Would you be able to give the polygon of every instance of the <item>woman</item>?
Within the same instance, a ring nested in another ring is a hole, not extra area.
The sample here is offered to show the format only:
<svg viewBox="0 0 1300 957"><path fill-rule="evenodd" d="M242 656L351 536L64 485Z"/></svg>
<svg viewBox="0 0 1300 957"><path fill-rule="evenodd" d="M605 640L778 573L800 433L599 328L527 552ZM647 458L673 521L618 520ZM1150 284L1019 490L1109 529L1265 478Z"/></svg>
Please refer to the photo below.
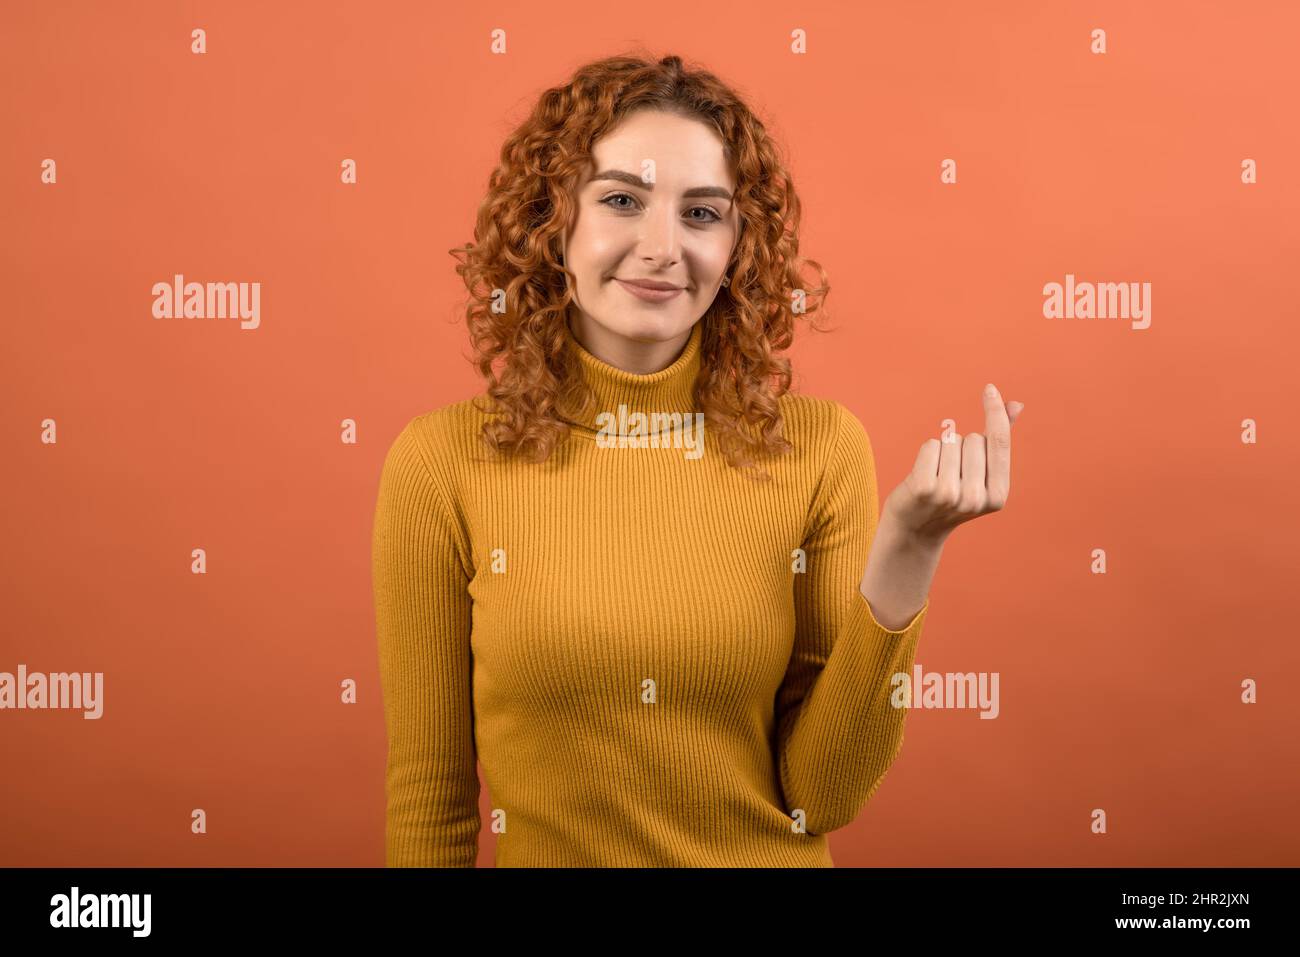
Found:
<svg viewBox="0 0 1300 957"><path fill-rule="evenodd" d="M789 394L790 365L775 353L791 344L795 317L814 312L829 288L802 289L797 252L799 200L761 124L735 95L708 73L685 71L679 59L616 57L587 66L542 100L504 147L471 243L454 251L472 299L467 316L486 395L416 416L391 445L383 469L375 518L374 589L387 730L387 863L391 866L475 866L479 826L477 758L490 788L497 866L833 866L825 833L849 824L869 799L901 746L906 708L891 703L892 675L910 672L942 543L955 524L1003 505L1009 484L1009 442L996 442L986 477L983 435L924 443L913 474L889 498L880 519L872 449L861 423L839 402ZM1009 437L1011 412L994 396L986 400L990 433Z"/></svg>

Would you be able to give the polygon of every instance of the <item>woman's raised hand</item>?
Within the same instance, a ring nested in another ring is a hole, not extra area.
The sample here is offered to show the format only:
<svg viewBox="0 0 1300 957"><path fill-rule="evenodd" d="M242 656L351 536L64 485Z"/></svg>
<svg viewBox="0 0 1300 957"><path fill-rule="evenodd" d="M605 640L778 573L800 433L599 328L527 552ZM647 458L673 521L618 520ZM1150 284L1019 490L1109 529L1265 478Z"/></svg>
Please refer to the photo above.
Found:
<svg viewBox="0 0 1300 957"><path fill-rule="evenodd" d="M888 497L882 509L882 522L886 513L902 533L923 544L941 544L957 525L1003 508L1009 496L1011 481L1011 427L1025 406L1019 402L1005 403L994 385L989 384L983 395L985 430L964 436L953 432L940 439L930 438L921 447L912 471Z"/></svg>

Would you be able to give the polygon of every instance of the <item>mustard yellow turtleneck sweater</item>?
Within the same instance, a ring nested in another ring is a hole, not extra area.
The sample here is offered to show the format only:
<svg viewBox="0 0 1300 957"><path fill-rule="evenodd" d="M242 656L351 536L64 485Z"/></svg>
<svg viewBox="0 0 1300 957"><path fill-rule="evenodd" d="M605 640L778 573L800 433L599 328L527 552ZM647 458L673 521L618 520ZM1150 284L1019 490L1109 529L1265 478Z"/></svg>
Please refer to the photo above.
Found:
<svg viewBox="0 0 1300 957"><path fill-rule="evenodd" d="M849 824L869 800L901 747L906 709L891 706L892 675L910 672L929 601L902 632L883 628L859 590L878 516L878 488L869 438L856 417L837 401L788 394L781 399L785 434L795 451L762 462L772 481L753 481L729 467L706 431L703 456L659 433L658 447L608 447L600 440L601 413L636 412L692 412L702 333L697 323L681 356L661 372L638 376L608 365L565 336L598 402L542 465L492 457L477 436L485 416L468 400L415 416L390 446L380 480L373 536L373 577L380 670L388 738L386 860L389 866L475 866L480 828L478 761L490 793L497 866L833 866L825 833Z"/></svg>

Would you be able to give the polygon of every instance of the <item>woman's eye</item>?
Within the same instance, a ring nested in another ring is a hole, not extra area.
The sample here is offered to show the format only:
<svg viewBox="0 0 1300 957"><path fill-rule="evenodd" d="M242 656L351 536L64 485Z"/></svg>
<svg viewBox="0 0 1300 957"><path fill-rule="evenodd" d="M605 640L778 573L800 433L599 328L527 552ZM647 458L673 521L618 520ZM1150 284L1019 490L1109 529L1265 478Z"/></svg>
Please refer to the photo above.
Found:
<svg viewBox="0 0 1300 957"><path fill-rule="evenodd" d="M633 209L637 198L625 193L614 193L598 202L620 211ZM690 217L699 223L708 223L721 221L723 217L710 207L704 206L691 207L690 213L703 212L707 214L707 218ZM619 203L618 200L628 200L626 204Z"/></svg>

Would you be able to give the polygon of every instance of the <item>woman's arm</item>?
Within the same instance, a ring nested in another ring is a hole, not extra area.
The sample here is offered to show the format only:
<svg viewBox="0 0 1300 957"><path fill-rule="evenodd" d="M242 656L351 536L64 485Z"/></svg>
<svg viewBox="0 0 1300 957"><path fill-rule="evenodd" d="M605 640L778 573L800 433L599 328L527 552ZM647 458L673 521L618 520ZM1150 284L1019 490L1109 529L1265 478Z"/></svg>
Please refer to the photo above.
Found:
<svg viewBox="0 0 1300 957"><path fill-rule="evenodd" d="M893 707L894 674L911 672L929 601L925 602L901 628L889 628L876 618L862 590L865 568L876 537L878 501L873 453L867 434L856 417L839 403L833 403L833 447L812 503L803 548L807 570L794 576L796 627L794 650L776 702L778 768L787 812L802 812L805 830L817 835L849 824L873 794L901 747L906 707Z"/></svg>
<svg viewBox="0 0 1300 957"><path fill-rule="evenodd" d="M388 741L386 780L386 866L474 867L478 856L479 790L472 717L470 638L472 602L467 593L468 579L452 513L425 457L413 420L394 441L383 465L373 530L373 582L381 682Z"/></svg>
<svg viewBox="0 0 1300 957"><path fill-rule="evenodd" d="M926 603L943 548L943 541L920 541L908 535L898 525L887 509L880 519L871 549L867 567L860 585L860 592L869 603L877 621L888 629L903 629Z"/></svg>

